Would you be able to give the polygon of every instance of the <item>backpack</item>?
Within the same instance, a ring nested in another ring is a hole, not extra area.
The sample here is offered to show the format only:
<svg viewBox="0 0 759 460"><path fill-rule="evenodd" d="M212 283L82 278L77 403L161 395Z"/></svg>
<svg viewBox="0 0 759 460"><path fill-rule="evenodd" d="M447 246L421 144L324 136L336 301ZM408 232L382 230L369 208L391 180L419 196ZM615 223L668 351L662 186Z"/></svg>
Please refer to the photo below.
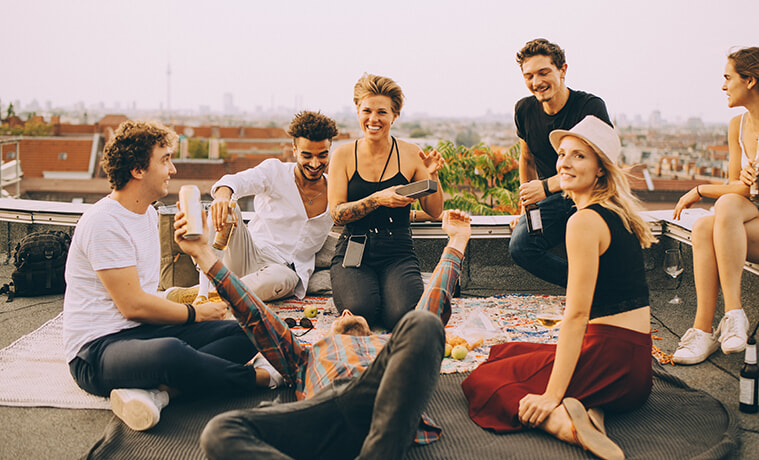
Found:
<svg viewBox="0 0 759 460"><path fill-rule="evenodd" d="M8 287L9 301L15 296L29 297L64 293L66 284L64 276L66 261L71 240L70 234L62 231L41 231L28 234L16 245L13 256L14 269L11 275L12 279L12 289Z"/></svg>

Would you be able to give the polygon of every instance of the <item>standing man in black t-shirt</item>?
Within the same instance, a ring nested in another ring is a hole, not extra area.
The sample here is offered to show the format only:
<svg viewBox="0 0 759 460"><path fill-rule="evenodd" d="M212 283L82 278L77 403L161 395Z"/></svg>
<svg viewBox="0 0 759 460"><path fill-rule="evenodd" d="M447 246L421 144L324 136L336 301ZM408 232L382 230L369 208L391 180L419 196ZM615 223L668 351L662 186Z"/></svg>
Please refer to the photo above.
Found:
<svg viewBox="0 0 759 460"><path fill-rule="evenodd" d="M556 129L569 130L587 115L594 115L612 126L604 101L597 96L568 88L565 83L567 67L564 51L559 46L544 39L535 39L527 43L516 55L527 87L533 96L525 97L517 102L515 108L515 123L521 147L519 166L520 182L520 198L522 206L538 202L543 226L543 235L529 235L525 218L520 217L512 233L509 249L514 261L532 274L546 281L566 287L568 265L566 260L548 251L564 242L567 219L574 211L574 202L562 196L556 169L557 154L549 140L549 133Z"/></svg>

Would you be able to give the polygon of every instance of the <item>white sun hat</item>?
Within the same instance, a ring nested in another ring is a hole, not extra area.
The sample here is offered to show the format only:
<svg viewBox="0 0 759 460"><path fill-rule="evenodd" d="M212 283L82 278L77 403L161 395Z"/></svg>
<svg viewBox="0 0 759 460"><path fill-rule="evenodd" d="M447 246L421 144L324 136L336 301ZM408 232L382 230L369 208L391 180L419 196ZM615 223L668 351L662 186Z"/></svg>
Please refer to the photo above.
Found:
<svg viewBox="0 0 759 460"><path fill-rule="evenodd" d="M590 145L593 150L599 155L603 155L612 163L616 163L621 153L621 146L619 138L614 129L610 125L598 118L592 115L588 115L582 120L569 130L555 130L550 133L549 138L554 149L558 152L561 141L565 136L570 135L581 139Z"/></svg>

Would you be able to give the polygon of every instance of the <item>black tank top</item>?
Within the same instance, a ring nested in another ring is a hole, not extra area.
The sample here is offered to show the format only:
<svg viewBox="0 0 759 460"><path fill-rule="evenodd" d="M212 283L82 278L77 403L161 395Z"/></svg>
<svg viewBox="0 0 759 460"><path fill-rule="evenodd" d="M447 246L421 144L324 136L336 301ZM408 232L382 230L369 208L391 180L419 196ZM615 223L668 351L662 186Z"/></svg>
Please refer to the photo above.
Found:
<svg viewBox="0 0 759 460"><path fill-rule="evenodd" d="M393 186L409 184L409 182L401 172L400 157L396 139L392 137L392 147L379 182L370 182L363 179L358 172L357 140L354 145L355 170L348 183L347 190L347 198L348 202L358 201L376 192ZM361 219L350 223L345 226L353 233L364 233L370 230L375 231L385 230L403 227L409 227L410 223L409 219L410 205L404 207L394 208L381 206ZM398 167L398 173L389 179L382 180L382 176L393 154L395 150Z"/></svg>
<svg viewBox="0 0 759 460"><path fill-rule="evenodd" d="M600 215L606 223L610 231L611 241L606 251L600 256L596 286L590 313L590 319L612 315L641 308L649 305L649 292L646 279L642 248L636 235L625 228L620 216L614 212L598 204L592 204L586 208L591 209Z"/></svg>

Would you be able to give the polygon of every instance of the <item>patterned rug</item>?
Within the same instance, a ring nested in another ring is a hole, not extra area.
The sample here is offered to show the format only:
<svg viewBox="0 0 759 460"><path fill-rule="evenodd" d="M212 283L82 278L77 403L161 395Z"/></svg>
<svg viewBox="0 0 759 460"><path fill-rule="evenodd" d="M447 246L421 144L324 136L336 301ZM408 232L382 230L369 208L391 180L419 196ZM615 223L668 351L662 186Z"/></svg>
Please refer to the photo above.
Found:
<svg viewBox="0 0 759 460"><path fill-rule="evenodd" d="M470 371L486 360L492 345L512 341L518 341L544 343L555 343L555 330L549 330L538 323L535 316L539 307L544 304L557 305L563 309L564 296L518 295L502 295L488 298L455 298L452 302L452 314L445 331L449 341L453 337L463 338L471 346L481 339L483 344L471 350L463 360L457 360L449 357L444 359L441 366L441 373L445 374ZM302 300L292 299L271 303L272 309L282 318L292 318L299 321L306 306L316 305L318 309L317 317L311 320L315 327L309 331L299 326L293 329L296 334L307 332L299 339L304 345L309 346L324 337L329 331L332 323L338 314L331 297L308 297ZM388 331L376 330L377 334L387 334Z"/></svg>

